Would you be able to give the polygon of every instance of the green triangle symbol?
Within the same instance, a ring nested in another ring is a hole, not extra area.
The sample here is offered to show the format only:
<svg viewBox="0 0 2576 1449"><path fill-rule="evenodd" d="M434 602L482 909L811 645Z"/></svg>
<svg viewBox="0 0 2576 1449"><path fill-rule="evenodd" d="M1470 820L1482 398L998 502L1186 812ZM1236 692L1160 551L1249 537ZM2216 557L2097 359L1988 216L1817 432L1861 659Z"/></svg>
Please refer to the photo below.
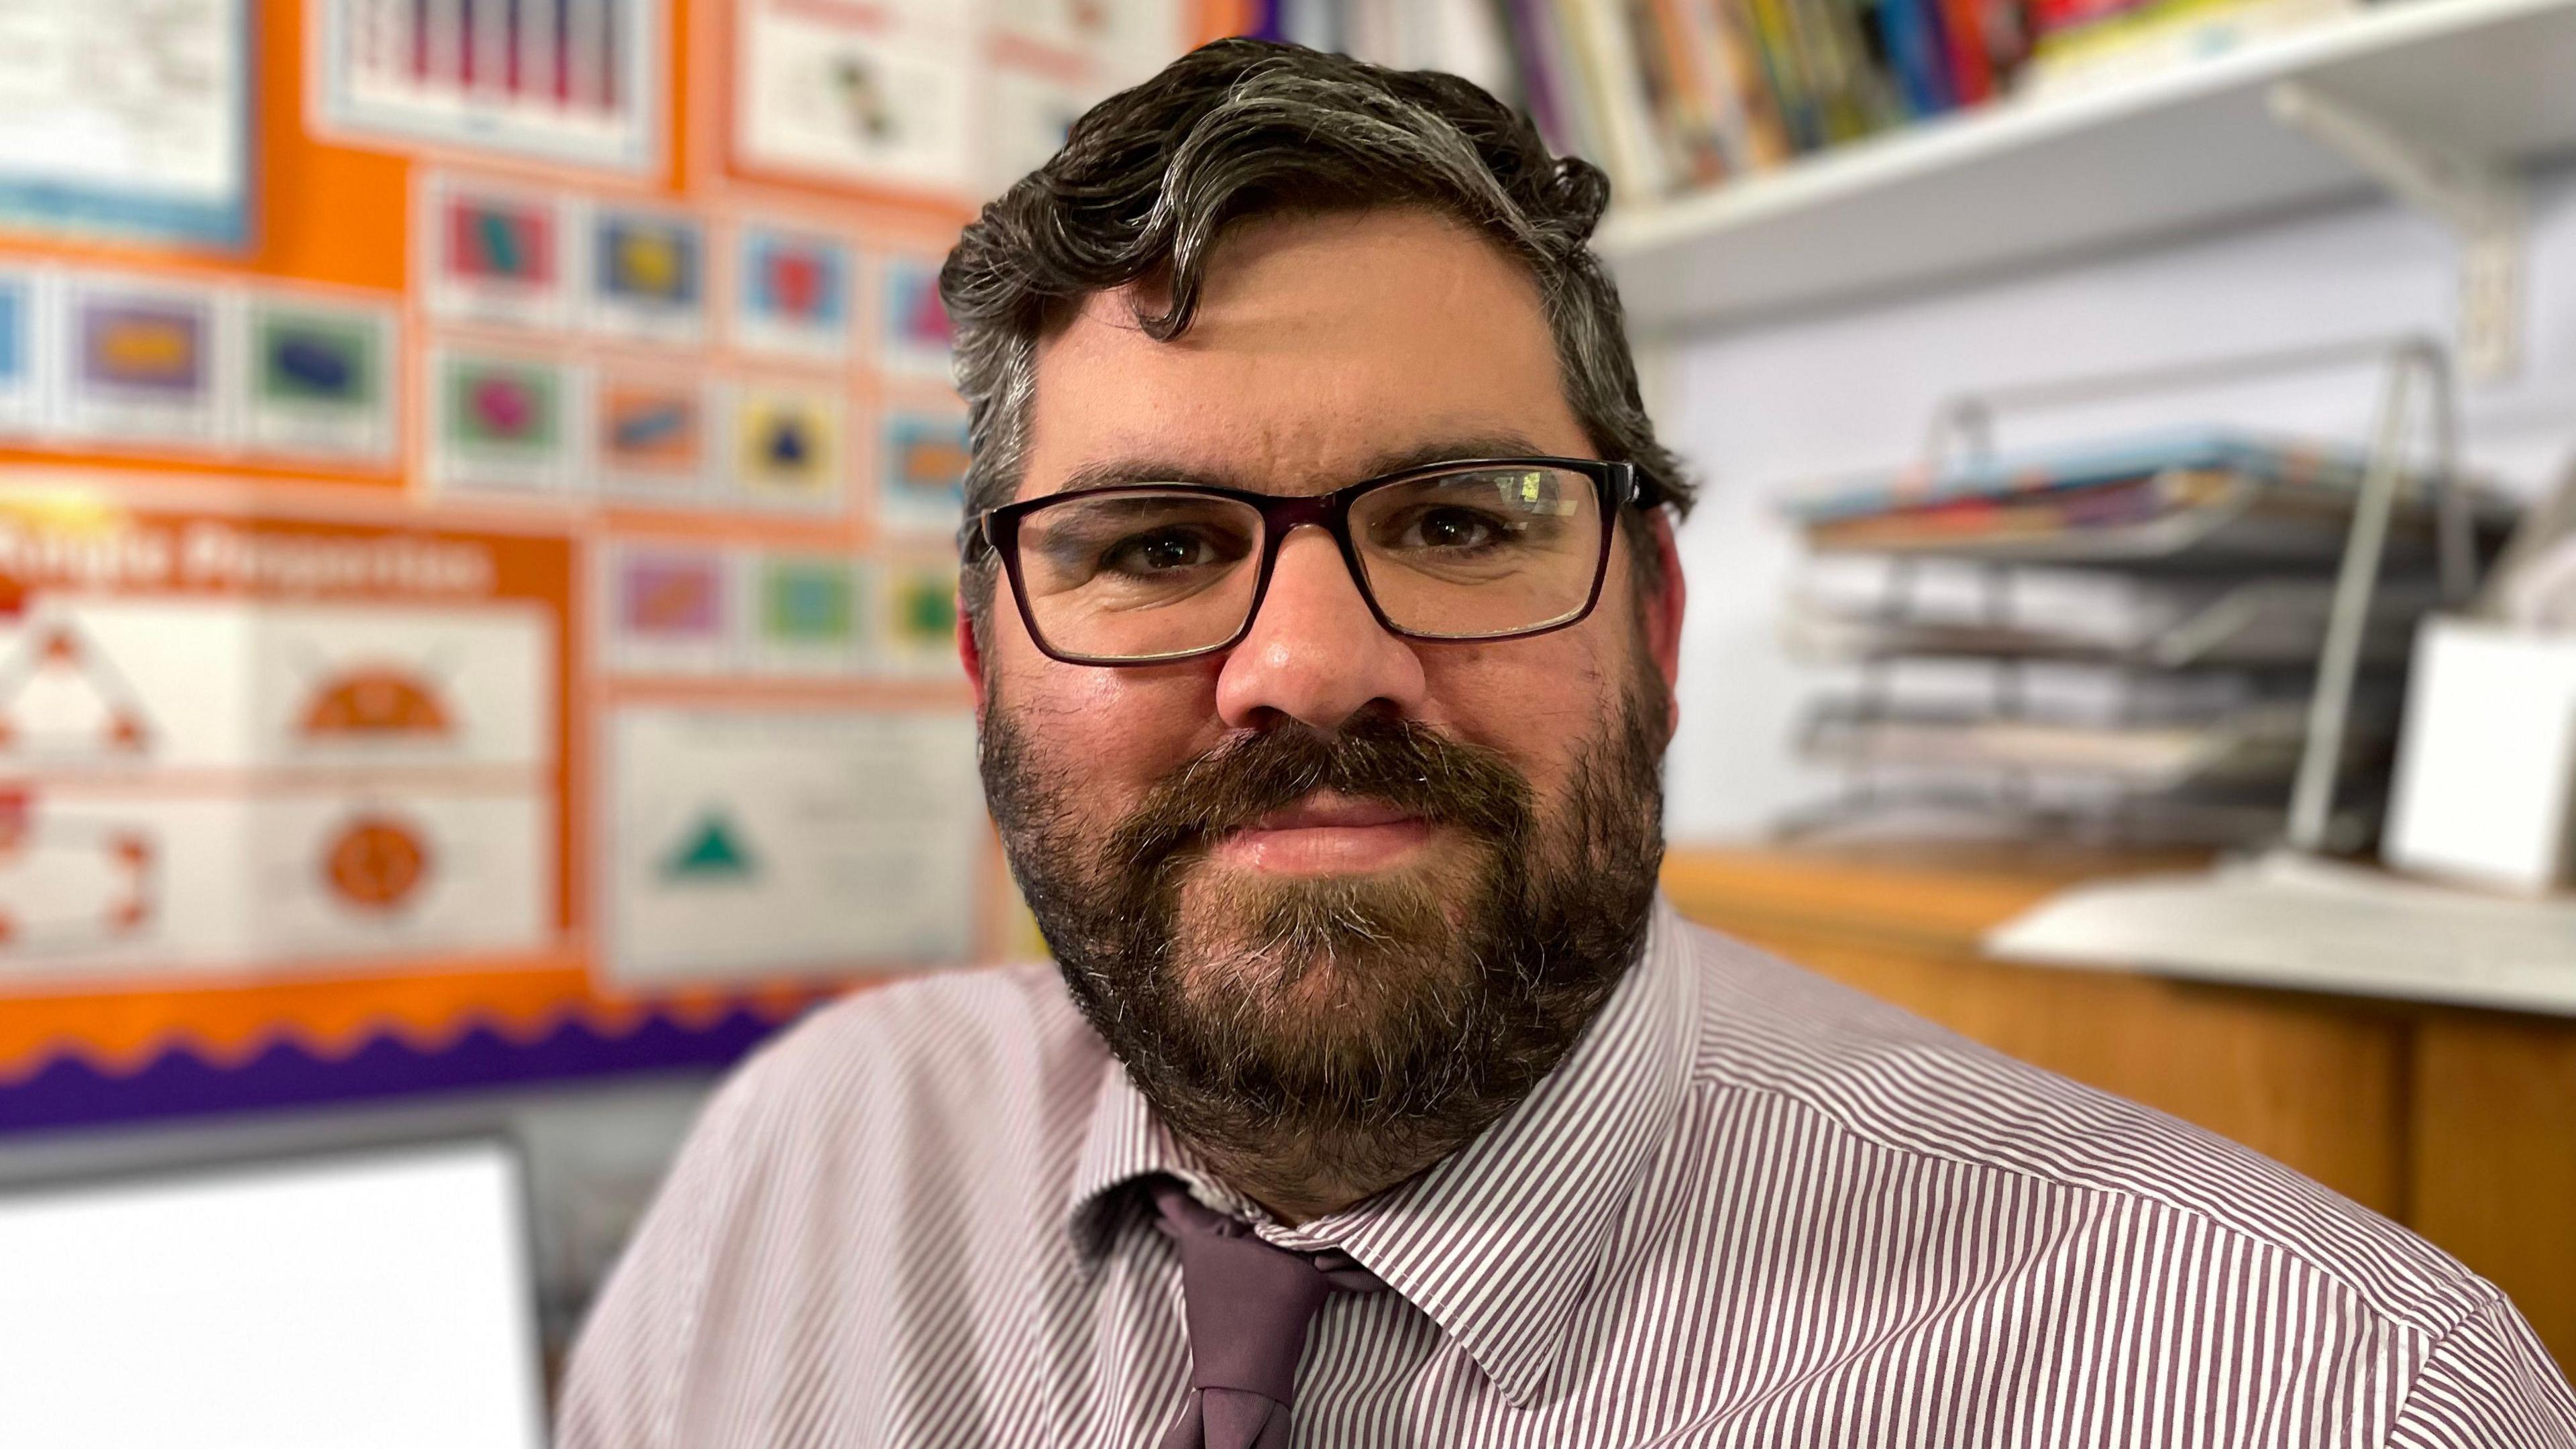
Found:
<svg viewBox="0 0 2576 1449"><path fill-rule="evenodd" d="M725 819L721 815L710 814L701 823L686 845L669 859L664 868L665 876L675 878L724 877L746 877L753 873L753 862Z"/></svg>

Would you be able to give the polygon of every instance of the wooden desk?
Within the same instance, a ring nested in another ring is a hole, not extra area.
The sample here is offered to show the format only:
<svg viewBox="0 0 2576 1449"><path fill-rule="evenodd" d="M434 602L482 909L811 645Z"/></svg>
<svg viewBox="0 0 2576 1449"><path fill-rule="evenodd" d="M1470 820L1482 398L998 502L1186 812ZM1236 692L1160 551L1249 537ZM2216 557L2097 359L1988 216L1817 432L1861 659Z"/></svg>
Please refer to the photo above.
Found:
<svg viewBox="0 0 2576 1449"><path fill-rule="evenodd" d="M1985 959L1976 944L1984 932L2066 884L2098 876L2176 867L2176 857L1962 846L1953 848L1726 849L1675 847L1663 872L1666 890L1684 914L2033 1063L2155 1107L2253 1147L2423 1234L2505 1289L2569 1371L2576 1374L2576 1020L2176 981L2147 975L2054 970Z"/></svg>

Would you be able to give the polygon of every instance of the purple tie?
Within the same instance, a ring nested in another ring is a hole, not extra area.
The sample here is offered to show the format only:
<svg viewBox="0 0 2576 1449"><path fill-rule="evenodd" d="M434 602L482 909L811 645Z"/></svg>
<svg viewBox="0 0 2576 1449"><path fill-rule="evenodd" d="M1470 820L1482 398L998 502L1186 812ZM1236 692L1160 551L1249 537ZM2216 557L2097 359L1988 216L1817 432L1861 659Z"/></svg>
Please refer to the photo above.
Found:
<svg viewBox="0 0 2576 1449"><path fill-rule="evenodd" d="M1199 1204L1178 1180L1158 1177L1150 1183L1163 1231L1174 1240L1181 1258L1193 1392L1180 1418L1162 1441L1161 1449L1287 1449L1296 1368L1311 1320L1331 1291L1375 1292L1384 1284L1336 1250L1307 1255L1273 1246L1254 1236L1248 1224Z"/></svg>

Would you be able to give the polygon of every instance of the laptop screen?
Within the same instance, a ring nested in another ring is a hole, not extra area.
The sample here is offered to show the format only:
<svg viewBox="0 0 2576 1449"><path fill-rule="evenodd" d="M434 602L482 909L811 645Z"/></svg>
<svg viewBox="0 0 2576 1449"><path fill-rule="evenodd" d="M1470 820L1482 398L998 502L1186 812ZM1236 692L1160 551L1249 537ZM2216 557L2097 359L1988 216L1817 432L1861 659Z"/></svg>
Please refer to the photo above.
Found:
<svg viewBox="0 0 2576 1449"><path fill-rule="evenodd" d="M216 1445L282 1449L540 1449L543 1407L520 1160L506 1143L445 1143L0 1193L0 1444L19 1449L215 1449Z"/></svg>

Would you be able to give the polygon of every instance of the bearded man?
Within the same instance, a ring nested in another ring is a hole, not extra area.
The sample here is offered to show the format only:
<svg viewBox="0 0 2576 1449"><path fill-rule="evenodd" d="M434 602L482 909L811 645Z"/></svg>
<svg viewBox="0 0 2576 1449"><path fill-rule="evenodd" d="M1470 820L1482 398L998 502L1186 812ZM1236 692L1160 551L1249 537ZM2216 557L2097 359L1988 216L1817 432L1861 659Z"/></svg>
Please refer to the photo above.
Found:
<svg viewBox="0 0 2576 1449"><path fill-rule="evenodd" d="M984 783L1012 868L1057 962L870 990L820 1013L748 1065L714 1100L584 1333L565 1390L566 1449L750 1446L2027 1445L2576 1445L2576 1402L2498 1290L2406 1232L2239 1148L1998 1056L1681 921L1658 897L1661 753L1671 736L1684 593L1671 530L1692 492L1641 410L1615 295L1588 246L1608 191L1594 167L1550 155L1527 122L1467 83L1249 41L1208 46L1084 116L1057 157L984 210L945 267L974 445L960 646L978 701Z"/></svg>

